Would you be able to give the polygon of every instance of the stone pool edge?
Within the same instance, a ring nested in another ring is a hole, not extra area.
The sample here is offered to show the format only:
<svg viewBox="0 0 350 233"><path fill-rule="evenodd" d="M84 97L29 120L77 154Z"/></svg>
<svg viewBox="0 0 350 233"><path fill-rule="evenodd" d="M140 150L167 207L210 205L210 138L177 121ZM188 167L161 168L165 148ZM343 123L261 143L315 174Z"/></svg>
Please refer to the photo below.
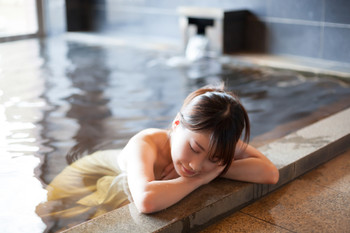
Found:
<svg viewBox="0 0 350 233"><path fill-rule="evenodd" d="M303 174L324 163L343 152L350 147L350 126L349 122L350 112L350 108L348 108L288 135L259 148L278 168L280 172L280 179L278 183L274 185L266 185L232 181L224 179L218 179L208 185L202 187L191 194L175 205L163 211L153 214L148 215L138 213L135 207L132 203L94 219L71 228L65 231L67 233L86 232L182 232L197 231L223 217L245 206L266 195Z"/></svg>

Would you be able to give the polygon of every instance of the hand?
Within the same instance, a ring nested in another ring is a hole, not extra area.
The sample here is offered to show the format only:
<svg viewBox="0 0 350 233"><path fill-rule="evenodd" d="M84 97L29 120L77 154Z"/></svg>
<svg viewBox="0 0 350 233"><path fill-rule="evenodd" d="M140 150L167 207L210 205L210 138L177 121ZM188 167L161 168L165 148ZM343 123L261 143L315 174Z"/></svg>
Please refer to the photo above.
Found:
<svg viewBox="0 0 350 233"><path fill-rule="evenodd" d="M174 167L173 163L170 163L163 171L161 175L161 180L167 180L174 179L178 177L179 177L179 176L176 171Z"/></svg>

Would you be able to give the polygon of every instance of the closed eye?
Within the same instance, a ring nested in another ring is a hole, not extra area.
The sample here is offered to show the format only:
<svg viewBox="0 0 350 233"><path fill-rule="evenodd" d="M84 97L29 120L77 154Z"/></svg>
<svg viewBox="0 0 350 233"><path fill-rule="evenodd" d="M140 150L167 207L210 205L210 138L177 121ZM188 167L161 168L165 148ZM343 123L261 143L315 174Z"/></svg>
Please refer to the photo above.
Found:
<svg viewBox="0 0 350 233"><path fill-rule="evenodd" d="M208 160L213 163L217 163L221 160L217 157L213 157Z"/></svg>
<svg viewBox="0 0 350 233"><path fill-rule="evenodd" d="M195 150L191 145L189 142L189 146L192 151L197 154L201 153L200 152Z"/></svg>

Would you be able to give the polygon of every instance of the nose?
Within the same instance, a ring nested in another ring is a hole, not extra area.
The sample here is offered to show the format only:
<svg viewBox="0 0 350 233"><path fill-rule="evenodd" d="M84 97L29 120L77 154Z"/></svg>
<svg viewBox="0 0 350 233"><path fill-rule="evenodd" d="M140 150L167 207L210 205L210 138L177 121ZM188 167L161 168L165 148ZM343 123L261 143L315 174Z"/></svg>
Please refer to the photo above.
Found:
<svg viewBox="0 0 350 233"><path fill-rule="evenodd" d="M192 159L190 163L189 164L190 168L197 173L201 171L202 169L203 164L203 160L199 158L195 159Z"/></svg>

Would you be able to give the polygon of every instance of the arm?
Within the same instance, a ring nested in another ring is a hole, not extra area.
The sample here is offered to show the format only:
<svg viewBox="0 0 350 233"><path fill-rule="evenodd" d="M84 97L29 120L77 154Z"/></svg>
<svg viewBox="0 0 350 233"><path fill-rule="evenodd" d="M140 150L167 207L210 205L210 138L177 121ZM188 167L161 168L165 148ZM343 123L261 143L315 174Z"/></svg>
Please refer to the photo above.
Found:
<svg viewBox="0 0 350 233"><path fill-rule="evenodd" d="M266 158L263 154L253 147L249 145L245 144L241 140L237 144L237 148L242 148L246 147L245 151L235 154L235 160L233 160L231 165L226 174L223 175L223 177L230 179L251 182L255 183L259 183L274 184L278 182L279 176L279 171L270 160Z"/></svg>
<svg viewBox="0 0 350 233"><path fill-rule="evenodd" d="M132 138L122 153L127 153L128 157L127 168L129 186L136 208L143 213L149 213L158 211L166 208L176 203L203 184L208 183L218 175L219 175L223 168L218 169L215 174L211 174L204 177L201 176L188 178L189 177L180 177L169 180L155 180L153 168L157 158L156 147L146 140L141 136L137 136Z"/></svg>

